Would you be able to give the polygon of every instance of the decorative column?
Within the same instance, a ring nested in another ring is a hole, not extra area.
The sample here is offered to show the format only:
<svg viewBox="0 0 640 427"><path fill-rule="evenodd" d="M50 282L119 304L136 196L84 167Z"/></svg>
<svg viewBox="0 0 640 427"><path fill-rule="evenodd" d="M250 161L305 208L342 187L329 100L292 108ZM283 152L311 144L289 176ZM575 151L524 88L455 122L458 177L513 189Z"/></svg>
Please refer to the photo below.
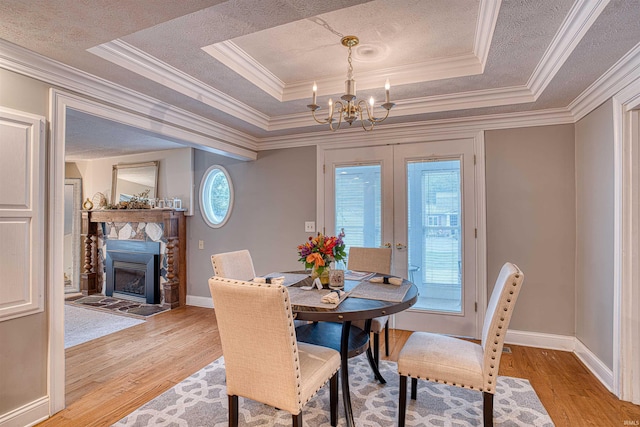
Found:
<svg viewBox="0 0 640 427"><path fill-rule="evenodd" d="M83 270L80 276L80 290L83 295L90 295L98 293L97 284L97 275L95 271L95 247L94 243L97 233L97 224L91 221L91 211L82 211L82 234L84 245L84 261Z"/></svg>
<svg viewBox="0 0 640 427"><path fill-rule="evenodd" d="M180 301L178 276L182 276L184 272L180 271L180 265L175 263L175 258L180 259L180 233L179 218L175 211L163 211L164 232L167 242L166 248L167 266L167 280L164 284L164 304L174 308L185 304Z"/></svg>

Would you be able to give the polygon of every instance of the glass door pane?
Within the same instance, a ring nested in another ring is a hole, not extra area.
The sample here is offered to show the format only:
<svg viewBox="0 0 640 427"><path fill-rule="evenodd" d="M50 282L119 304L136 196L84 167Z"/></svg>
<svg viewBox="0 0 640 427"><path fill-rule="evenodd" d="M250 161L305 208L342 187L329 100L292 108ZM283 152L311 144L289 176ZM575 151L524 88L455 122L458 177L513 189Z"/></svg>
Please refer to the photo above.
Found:
<svg viewBox="0 0 640 427"><path fill-rule="evenodd" d="M375 165L341 166L335 168L335 228L333 232L337 234L343 229L345 233L344 239L347 255L351 246L364 247L381 247L381 165Z"/></svg>
<svg viewBox="0 0 640 427"><path fill-rule="evenodd" d="M461 200L460 159L452 160L422 161L407 161L407 184L408 196L407 200L408 254L408 265L409 279L419 287L420 297L414 308L431 311L440 311L454 313L462 313L462 262L461 229Z"/></svg>
<svg viewBox="0 0 640 427"><path fill-rule="evenodd" d="M343 228L345 232L344 239L347 255L351 246L368 247L379 247L391 242L393 238L393 146L377 146L375 147L335 149L327 150L323 152L324 174L324 220L327 234L338 234ZM346 268L346 264L341 264L337 268Z"/></svg>

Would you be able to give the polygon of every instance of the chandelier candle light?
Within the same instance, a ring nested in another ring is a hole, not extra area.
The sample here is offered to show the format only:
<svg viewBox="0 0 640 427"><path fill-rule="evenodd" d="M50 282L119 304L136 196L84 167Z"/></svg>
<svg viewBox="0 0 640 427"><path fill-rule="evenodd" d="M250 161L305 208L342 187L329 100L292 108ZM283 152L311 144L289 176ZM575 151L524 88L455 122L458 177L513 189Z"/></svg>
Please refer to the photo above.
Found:
<svg viewBox="0 0 640 427"><path fill-rule="evenodd" d="M316 102L317 94L317 86L314 81L312 103L308 107L311 111L315 121L321 124L329 124L330 130L335 131L339 128L343 119L351 125L355 120L360 119L363 128L366 132L372 130L375 125L383 121L388 117L390 109L396 104L389 102L389 94L390 84L388 78L385 84L385 103L381 105L386 111L385 117L377 118L373 114L374 106L374 98L371 97L368 104L363 100L356 101L356 83L353 77L352 54L352 47L359 44L359 39L355 36L346 36L341 39L341 44L348 48L348 66L347 79L345 82L345 94L341 97L341 101L334 102L329 98L329 116L325 119L320 120L315 116L315 111L321 108ZM333 116L336 109L338 113L337 126L333 126L334 119ZM363 111L366 111L366 118L363 118ZM368 126L365 122L369 122Z"/></svg>

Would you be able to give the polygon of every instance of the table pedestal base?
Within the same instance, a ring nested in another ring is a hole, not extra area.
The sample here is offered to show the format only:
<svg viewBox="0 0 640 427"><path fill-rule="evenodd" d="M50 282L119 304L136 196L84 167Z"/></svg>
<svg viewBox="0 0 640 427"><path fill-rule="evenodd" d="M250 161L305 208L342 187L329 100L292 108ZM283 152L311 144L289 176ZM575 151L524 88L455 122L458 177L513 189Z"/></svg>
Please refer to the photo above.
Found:
<svg viewBox="0 0 640 427"><path fill-rule="evenodd" d="M346 321L342 323L324 322L310 323L296 327L296 335L298 341L332 348L340 352L341 356L341 367L340 371L343 400L345 411L347 426L355 426L354 421L350 398L348 371L348 359L367 351L368 360L377 378L383 383L385 382L380 374L369 349L369 332L352 325L350 321ZM370 319L365 327L370 329Z"/></svg>

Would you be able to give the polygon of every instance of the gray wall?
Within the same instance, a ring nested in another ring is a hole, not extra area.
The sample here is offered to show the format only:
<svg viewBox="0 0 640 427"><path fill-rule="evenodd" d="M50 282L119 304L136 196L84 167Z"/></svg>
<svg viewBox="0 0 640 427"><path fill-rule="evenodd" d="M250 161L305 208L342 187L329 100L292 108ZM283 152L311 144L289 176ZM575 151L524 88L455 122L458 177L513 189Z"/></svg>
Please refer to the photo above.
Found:
<svg viewBox="0 0 640 427"><path fill-rule="evenodd" d="M47 395L47 355L48 351L47 302L45 297L45 312L0 322L0 417L4 414ZM48 85L35 80L0 68L0 106L47 117L48 107ZM45 235L41 244L46 245L47 240Z"/></svg>
<svg viewBox="0 0 640 427"><path fill-rule="evenodd" d="M525 273L525 281L509 329L565 335L574 335L575 253L575 185L574 162L574 125L550 126L491 131L485 132L487 205L487 239L488 295L492 291L499 269L505 261L515 262Z"/></svg>
<svg viewBox="0 0 640 427"><path fill-rule="evenodd" d="M576 337L592 351L608 368L613 369L613 330L614 224L614 149L613 104L610 100L576 123L577 223L576 292Z"/></svg>
<svg viewBox="0 0 640 427"><path fill-rule="evenodd" d="M195 207L194 216L187 219L188 296L210 297L207 281L213 274L210 258L211 254L248 248L251 253L257 274L265 274L277 271L298 270L304 267L297 260L297 246L305 241L311 233L304 233L304 221L316 220L316 148L312 146L259 152L257 160L249 162L236 161L203 151L196 150L194 158ZM207 168L215 164L223 165L228 171L234 186L235 202L230 218L224 226L217 229L210 228L202 218L199 202L200 181ZM198 249L198 240L204 240L204 250Z"/></svg>

